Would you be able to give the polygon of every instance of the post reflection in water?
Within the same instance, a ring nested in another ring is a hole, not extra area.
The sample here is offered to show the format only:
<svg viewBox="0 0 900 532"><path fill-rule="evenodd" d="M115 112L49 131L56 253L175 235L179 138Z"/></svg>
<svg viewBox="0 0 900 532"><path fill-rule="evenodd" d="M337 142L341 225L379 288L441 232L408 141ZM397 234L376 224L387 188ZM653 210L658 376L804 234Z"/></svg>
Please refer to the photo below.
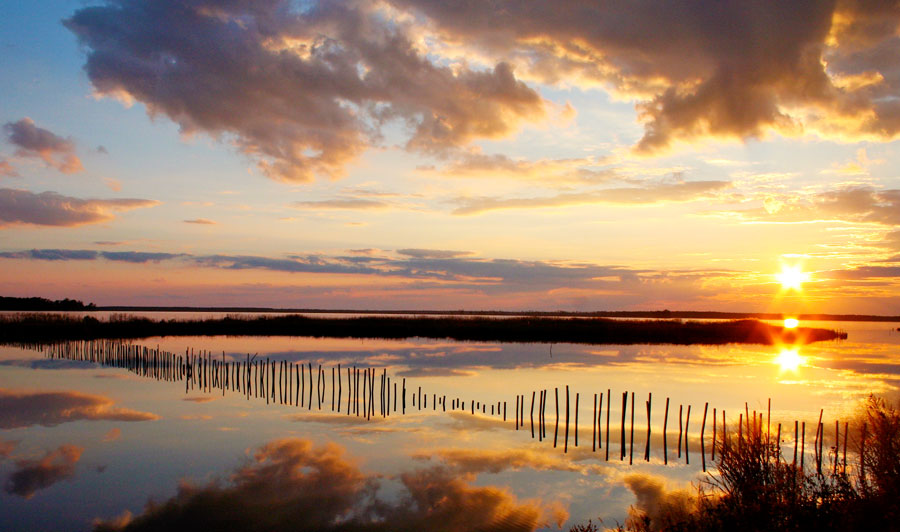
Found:
<svg viewBox="0 0 900 532"><path fill-rule="evenodd" d="M89 528L96 517L108 528L161 525L174 516L205 510L242 523L281 527L275 521L323 529L338 523L375 529L428 529L431 516L445 515L449 530L470 528L528 530L585 521L590 517L621 521L636 492L656 485L686 486L710 468L725 439L759 437L780 442L782 460L804 462L807 467L832 467L830 448L854 456L853 437L860 429L847 411L854 399L895 390L900 370L895 354L897 339L870 327L843 343L811 344L802 349L732 346L623 346L555 345L552 360L542 345L419 341L380 341L210 337L150 339L130 345L110 342L41 346L41 351L0 347L0 410L20 410L30 400L32 421L10 421L0 425L0 473L5 487L0 528ZM44 484L10 480L18 470L38 470L42 463L57 470ZM297 485L309 491L312 481L323 483L319 499L300 500ZM268 501L261 486L254 497L243 497L256 481L272 486ZM46 397L78 397L74 411ZM476 509L439 506L447 499L463 505L494 501ZM35 512L36 505L53 500L53 512ZM221 508L209 502L233 501L233 511ZM0 420L20 419L0 411ZM308 508L304 517L292 508Z"/></svg>

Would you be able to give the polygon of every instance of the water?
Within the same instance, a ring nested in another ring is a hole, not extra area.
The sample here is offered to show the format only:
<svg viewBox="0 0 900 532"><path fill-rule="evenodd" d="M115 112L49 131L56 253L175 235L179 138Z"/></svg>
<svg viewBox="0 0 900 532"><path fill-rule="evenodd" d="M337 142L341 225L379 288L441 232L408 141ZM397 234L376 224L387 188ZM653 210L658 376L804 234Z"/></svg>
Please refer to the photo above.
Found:
<svg viewBox="0 0 900 532"><path fill-rule="evenodd" d="M637 478L659 477L673 490L704 478L699 446L703 408L709 409L703 444L709 453L714 407L720 424L723 408L732 424L746 409L765 413L772 400L771 428L782 422L785 454L793 454L793 420L812 426L824 409L826 446L833 443L833 419L850 420L856 405L870 393L896 395L900 377L899 334L891 323L817 322L812 325L848 330L849 340L814 344L785 355L784 348L761 346L607 346L478 343L415 339L400 341L296 338L199 337L151 338L133 344L182 356L202 350L230 363L264 360L313 365L313 383L320 364L324 375L323 403L284 404L241 389L208 388L179 379L159 380L131 370L48 356L46 351L0 346L0 528L4 530L86 530L98 519L108 521L142 514L148 501L177 504L239 523L299 523L323 530L327 523L377 519L397 528L463 530L483 525L521 529L565 527L601 517L608 526L624 520ZM348 368L375 369L375 404L368 417L347 412ZM594 394L603 394L602 433L611 396L609 445L593 451ZM546 439L530 431L532 392L539 408L540 390L547 390ZM677 456L678 408L691 406L689 453ZM620 461L622 392L628 392L626 457ZM342 369L340 413L332 402L331 367ZM385 416L381 409L381 375L391 378L390 412ZM650 462L644 462L648 394L652 394ZM662 450L661 432L666 398L670 400L666 465ZM401 390L405 378L408 404L393 411L394 383ZM525 425L517 429L514 419L518 395L525 398ZM570 423L567 453L564 433L565 387L569 387ZM150 515L163 527L171 516L158 506ZM630 447L631 392L635 398L634 445ZM555 392L559 390L560 426L556 434ZM575 394L578 398L578 447L575 443ZM806 453L812 453L812 428L808 428ZM473 400L484 411L472 414Z"/></svg>

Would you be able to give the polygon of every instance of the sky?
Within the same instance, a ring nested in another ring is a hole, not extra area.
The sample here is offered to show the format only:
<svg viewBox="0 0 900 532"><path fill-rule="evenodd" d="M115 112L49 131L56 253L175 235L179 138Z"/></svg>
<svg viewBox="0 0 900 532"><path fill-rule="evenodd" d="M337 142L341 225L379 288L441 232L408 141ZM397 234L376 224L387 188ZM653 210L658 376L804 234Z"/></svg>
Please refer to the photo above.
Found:
<svg viewBox="0 0 900 532"><path fill-rule="evenodd" d="M900 9L896 2L552 2L197 0L50 1L0 4L0 294L80 299L101 305L250 306L347 309L536 310L694 310L900 314Z"/></svg>

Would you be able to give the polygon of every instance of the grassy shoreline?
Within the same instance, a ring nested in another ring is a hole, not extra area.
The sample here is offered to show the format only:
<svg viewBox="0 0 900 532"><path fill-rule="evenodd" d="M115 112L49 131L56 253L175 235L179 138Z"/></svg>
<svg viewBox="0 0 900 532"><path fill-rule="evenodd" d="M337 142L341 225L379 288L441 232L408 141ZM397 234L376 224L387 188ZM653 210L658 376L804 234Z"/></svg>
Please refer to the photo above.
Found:
<svg viewBox="0 0 900 532"><path fill-rule="evenodd" d="M846 338L846 333L826 329L808 328L786 329L753 320L710 322L659 320L626 321L598 318L512 317L508 318L470 317L422 317L368 316L347 318L303 316L299 315L242 317L238 316L199 320L154 320L144 317L114 315L107 320L99 320L91 316L84 317L50 314L23 314L0 317L0 341L5 342L143 338L157 336L307 336L312 337L401 339L413 337L454 340L540 343L717 345L733 343L772 345L780 343L793 344Z"/></svg>

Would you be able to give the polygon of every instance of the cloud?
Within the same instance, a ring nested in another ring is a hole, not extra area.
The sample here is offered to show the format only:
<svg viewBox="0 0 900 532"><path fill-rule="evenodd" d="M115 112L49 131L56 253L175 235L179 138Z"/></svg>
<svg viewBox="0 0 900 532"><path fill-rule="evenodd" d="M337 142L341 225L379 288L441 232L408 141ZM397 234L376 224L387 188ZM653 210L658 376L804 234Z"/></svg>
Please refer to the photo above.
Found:
<svg viewBox="0 0 900 532"><path fill-rule="evenodd" d="M9 457L18 444L18 441L9 441L0 439L0 462Z"/></svg>
<svg viewBox="0 0 900 532"><path fill-rule="evenodd" d="M205 403L215 401L216 399L215 397L207 396L203 396L199 397L188 397L181 399L184 401L198 403Z"/></svg>
<svg viewBox="0 0 900 532"><path fill-rule="evenodd" d="M33 120L27 117L15 122L10 122L4 125L3 129L7 134L7 140L17 148L16 155L23 157L36 157L41 159L48 165L66 174L76 173L83 170L82 163L76 155L74 142L71 138L67 139L59 136L46 129L36 126Z"/></svg>
<svg viewBox="0 0 900 532"><path fill-rule="evenodd" d="M459 155L446 165L435 171L443 175L458 177L506 177L520 179L532 179L552 183L601 183L619 178L613 169L596 169L597 162L592 158L544 159L532 161L524 159L514 159L502 154L486 154L478 152L466 152Z"/></svg>
<svg viewBox="0 0 900 532"><path fill-rule="evenodd" d="M117 262L139 263L156 262L174 259L184 255L178 254L158 252L144 252L128 251L114 252L87 250L43 249L33 249L33 250L10 252L0 252L0 257L14 259L25 259L54 261L91 260L104 259Z"/></svg>
<svg viewBox="0 0 900 532"><path fill-rule="evenodd" d="M120 252L102 251L97 253L98 256L110 261L136 263L157 262L174 259L184 255L178 254L159 252L147 252L125 251Z"/></svg>
<svg viewBox="0 0 900 532"><path fill-rule="evenodd" d="M114 407L114 401L104 396L86 394L78 392L29 392L0 389L0 428L9 429L39 425L49 427L72 421L85 420L112 420L129 422L154 420L159 419L157 415L125 408Z"/></svg>
<svg viewBox="0 0 900 532"><path fill-rule="evenodd" d="M182 132L232 138L239 150L256 159L263 172L273 179L296 182L310 180L314 175L341 176L344 166L371 145L381 142L383 125L398 122L408 130L407 149L438 154L463 146L475 139L501 137L513 132L521 121L541 119L546 107L539 94L514 77L512 66L501 61L481 70L433 62L406 25L387 20L374 3L311 2L298 7L288 0L249 2L108 0L100 5L80 9L64 23L78 38L87 51L86 72L97 94L143 103L151 116L164 115L179 125Z"/></svg>
<svg viewBox="0 0 900 532"><path fill-rule="evenodd" d="M377 498L378 482L376 476L363 474L345 455L342 448L333 443L317 448L307 439L284 439L271 442L258 449L249 463L237 469L226 483L215 481L205 486L181 485L176 496L162 503L149 502L143 514L97 523L97 531L186 528L201 522L226 522L235 529L298 530L386 531L443 530L450 532L472 530L530 531L543 524L543 514L549 513L558 520L566 518L565 510L547 508L534 501L519 502L505 490L493 487L476 487L469 484L470 478L459 478L439 468L400 474L401 493L389 501Z"/></svg>
<svg viewBox="0 0 900 532"><path fill-rule="evenodd" d="M821 273L816 276L828 279L859 280L878 279L900 279L900 266L860 266L843 270L835 270Z"/></svg>
<svg viewBox="0 0 900 532"><path fill-rule="evenodd" d="M740 3L719 4L712 9L703 3L661 5L649 0L626 3L599 3L555 10L538 0L518 2L514 11L506 3L423 0L389 0L400 11L418 14L438 52L460 60L466 56L505 57L523 76L547 83L605 87L620 97L636 100L639 118L645 125L645 133L635 147L641 153L655 153L675 143L708 136L737 138L762 137L771 131L794 134L810 129L824 136L894 138L900 130L900 108L895 99L900 83L896 31L900 15L892 6L854 1L789 3L765 2L748 7Z"/></svg>
<svg viewBox="0 0 900 532"><path fill-rule="evenodd" d="M657 184L640 187L622 187L585 192L563 193L548 197L516 198L481 197L456 199L457 206L452 214L463 215L480 214L491 210L510 209L527 209L603 203L629 205L639 205L660 203L693 201L713 196L718 192L731 186L730 181L696 181L671 184Z"/></svg>
<svg viewBox="0 0 900 532"><path fill-rule="evenodd" d="M37 194L28 191L5 188L0 188L0 227L16 224L26 224L68 227L106 222L114 218L112 213L159 205L158 201L128 198L114 199L82 199L61 195L50 191Z"/></svg>
<svg viewBox="0 0 900 532"><path fill-rule="evenodd" d="M121 431L118 427L114 427L104 435L103 440L104 442L117 441L121 436Z"/></svg>
<svg viewBox="0 0 900 532"><path fill-rule="evenodd" d="M642 474L631 474L624 477L624 481L627 487L633 492L637 499L635 506L630 513L629 520L636 520L645 517L649 519L649 530L653 531L664 530L677 523L688 522L685 518L695 510L697 505L696 496L687 490L680 490L670 491L666 489L664 478Z"/></svg>
<svg viewBox="0 0 900 532"><path fill-rule="evenodd" d="M840 220L888 225L900 225L900 189L881 190L870 187L847 187L835 190L820 192L809 195L775 195L767 197L763 207L751 210L737 211L740 216L748 220L791 222L826 220Z"/></svg>
<svg viewBox="0 0 900 532"><path fill-rule="evenodd" d="M460 472L473 474L484 473L491 473L495 474L510 470L531 469L541 471L556 471L577 472L583 474L602 474L606 470L599 466L584 466L557 454L549 454L545 452L529 449L495 450L467 449L442 449L433 451L413 454L413 459L424 460L436 457L448 466Z"/></svg>
<svg viewBox="0 0 900 532"><path fill-rule="evenodd" d="M291 205L297 208L324 209L370 210L389 208L393 204L379 200L347 198L341 199L335 199L316 201L296 202Z"/></svg>
<svg viewBox="0 0 900 532"><path fill-rule="evenodd" d="M4 487L5 492L29 499L38 491L49 487L56 483L74 476L75 467L81 456L84 448L72 445L63 445L55 450L47 452L42 458L36 460L22 459L16 461L16 469L7 480Z"/></svg>
<svg viewBox="0 0 900 532"><path fill-rule="evenodd" d="M623 293L628 290L653 290L654 296L664 298L668 294L690 290L696 297L699 283L730 276L736 272L711 270L642 270L613 265L557 261L531 261L472 257L428 258L433 250L412 253L426 258L403 256L397 258L388 256L308 254L279 258L239 255L203 255L133 252L109 252L89 250L48 250L40 250L0 252L0 258L27 260L116 260L134 262L177 260L182 264L227 270L261 270L288 273L308 273L366 275L407 281L398 288L387 287L386 290L421 291L425 293L436 290L462 290L468 293L496 294L501 293L530 293L560 290L585 290Z"/></svg>
<svg viewBox="0 0 900 532"><path fill-rule="evenodd" d="M443 250L411 248L397 250L398 254L407 256L418 259L448 259L466 256L469 255L473 255L473 252L465 251Z"/></svg>
<svg viewBox="0 0 900 532"><path fill-rule="evenodd" d="M12 177L16 177L19 175L13 166L6 160L0 158L0 176Z"/></svg>
<svg viewBox="0 0 900 532"><path fill-rule="evenodd" d="M217 222L207 219L201 218L197 218L199 219L183 220L184 223L192 224L207 225L215 225L218 223Z"/></svg>

